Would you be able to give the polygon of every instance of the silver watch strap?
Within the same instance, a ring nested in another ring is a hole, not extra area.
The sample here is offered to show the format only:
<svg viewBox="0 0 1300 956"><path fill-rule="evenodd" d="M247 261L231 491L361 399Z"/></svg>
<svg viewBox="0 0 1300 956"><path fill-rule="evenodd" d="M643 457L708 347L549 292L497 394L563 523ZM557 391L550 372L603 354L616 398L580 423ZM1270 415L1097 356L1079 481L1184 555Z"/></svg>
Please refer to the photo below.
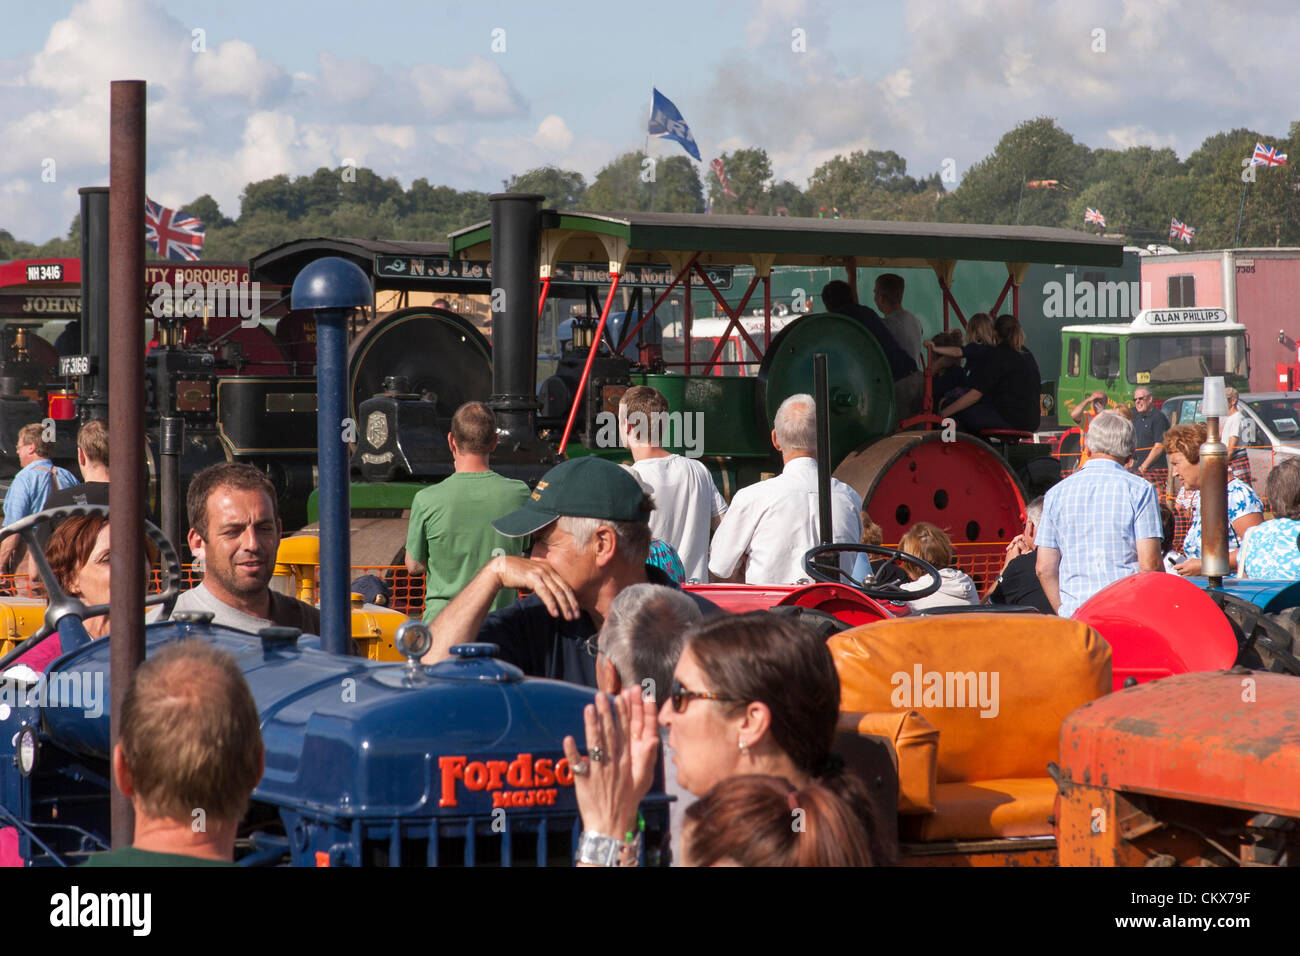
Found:
<svg viewBox="0 0 1300 956"><path fill-rule="evenodd" d="M608 867L617 866L624 841L593 831L587 830L582 833L579 841L577 862Z"/></svg>

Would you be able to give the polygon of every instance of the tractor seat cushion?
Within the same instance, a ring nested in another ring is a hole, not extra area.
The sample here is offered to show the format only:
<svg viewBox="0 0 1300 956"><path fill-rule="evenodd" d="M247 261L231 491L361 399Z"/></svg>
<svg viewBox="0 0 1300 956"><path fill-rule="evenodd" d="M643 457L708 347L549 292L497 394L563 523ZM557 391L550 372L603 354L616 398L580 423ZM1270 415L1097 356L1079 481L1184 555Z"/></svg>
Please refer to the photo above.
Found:
<svg viewBox="0 0 1300 956"><path fill-rule="evenodd" d="M1044 615L966 613L939 617L919 615L876 622L833 635L828 642L841 682L841 710L864 713L914 710L939 732L937 778L938 784L1045 777L1047 763L1058 759L1059 732L1065 717L1081 705L1111 692L1111 650L1104 640L1083 622Z"/></svg>
<svg viewBox="0 0 1300 956"><path fill-rule="evenodd" d="M898 813L929 813L935 809L936 761L939 732L917 713L911 710L868 714L841 712L838 728L840 733L879 736L887 739L895 762L899 784Z"/></svg>
<svg viewBox="0 0 1300 956"><path fill-rule="evenodd" d="M984 780L978 783L943 783L936 788L936 811L931 814L900 819L900 835L902 839L922 842L1050 835L1054 832L1052 819L1057 789L1055 782L1049 777Z"/></svg>

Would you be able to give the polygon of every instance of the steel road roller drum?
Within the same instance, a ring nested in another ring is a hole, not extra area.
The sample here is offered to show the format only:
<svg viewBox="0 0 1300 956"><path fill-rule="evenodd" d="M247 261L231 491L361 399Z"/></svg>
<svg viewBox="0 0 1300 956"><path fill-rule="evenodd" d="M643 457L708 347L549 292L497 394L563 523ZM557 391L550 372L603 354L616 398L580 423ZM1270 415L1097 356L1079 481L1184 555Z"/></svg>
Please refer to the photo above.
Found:
<svg viewBox="0 0 1300 956"><path fill-rule="evenodd" d="M1008 541L1023 529L1025 497L1018 480L998 454L989 445L972 436L958 433L953 441L943 441L941 431L896 434L860 448L845 459L833 473L835 478L852 486L862 497L864 508L882 529L884 542L897 542L914 523L927 520L946 530L954 544Z"/></svg>
<svg viewBox="0 0 1300 956"><path fill-rule="evenodd" d="M814 356L820 352L828 355L831 463L833 468L855 449L876 438L893 433L897 425L893 380L885 353L873 335L858 321L838 314L826 313L806 316L785 327L772 341L763 358L758 377L758 413L770 429L780 404L792 394L814 392Z"/></svg>
<svg viewBox="0 0 1300 956"><path fill-rule="evenodd" d="M354 417L363 401L385 391L385 379L406 379L402 392L432 395L437 419L448 423L457 408L466 401L487 399L492 393L491 348L487 340L466 317L450 311L431 307L413 307L388 314L363 330L353 341L349 349L349 383Z"/></svg>

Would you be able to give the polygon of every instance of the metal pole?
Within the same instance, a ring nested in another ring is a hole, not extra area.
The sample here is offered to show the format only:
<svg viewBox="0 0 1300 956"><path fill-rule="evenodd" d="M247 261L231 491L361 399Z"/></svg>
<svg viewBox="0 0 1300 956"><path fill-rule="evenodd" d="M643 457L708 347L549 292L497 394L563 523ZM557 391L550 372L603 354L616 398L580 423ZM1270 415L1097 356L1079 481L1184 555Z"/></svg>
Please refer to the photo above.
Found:
<svg viewBox="0 0 1300 956"><path fill-rule="evenodd" d="M816 407L819 522L822 545L832 544L834 539L832 516L831 487L831 456L829 422L828 360L826 353L815 353L814 358L814 399Z"/></svg>
<svg viewBox="0 0 1300 956"><path fill-rule="evenodd" d="M345 421L348 417L347 358L348 341L347 324L348 308L324 308L315 310L317 326L318 444L321 567L320 572L321 648L330 654L347 654L350 638L350 501L348 448L344 441Z"/></svg>
<svg viewBox="0 0 1300 956"><path fill-rule="evenodd" d="M184 420L180 415L165 415L160 418L160 453L159 466L160 514L161 528L167 538L179 549L182 545L180 511L180 472L179 463L183 446ZM168 377L160 364L156 384L161 396L161 389L166 388ZM171 403L160 399L160 405Z"/></svg>
<svg viewBox="0 0 1300 956"><path fill-rule="evenodd" d="M1207 439L1199 451L1202 564L1201 570L1210 580L1210 586L1222 587L1222 578L1230 573L1228 554L1227 465L1227 448L1220 440L1220 425L1218 416L1207 416Z"/></svg>
<svg viewBox="0 0 1300 956"><path fill-rule="evenodd" d="M1240 227L1244 210L1244 203L1246 196L1246 191L1248 183L1244 181L1243 184L1241 200L1239 208L1239 213L1234 240L1234 249L1239 246Z"/></svg>
<svg viewBox="0 0 1300 956"><path fill-rule="evenodd" d="M135 671L144 657L144 533L145 442L144 413L145 393L143 297L146 115L146 85L143 80L112 81L110 98L109 287L109 355L113 376L109 386L109 426L116 449L109 494L112 523L110 642L111 701L110 752L118 743L122 702ZM130 845L133 837L133 805L115 786L111 790L112 845L116 848Z"/></svg>

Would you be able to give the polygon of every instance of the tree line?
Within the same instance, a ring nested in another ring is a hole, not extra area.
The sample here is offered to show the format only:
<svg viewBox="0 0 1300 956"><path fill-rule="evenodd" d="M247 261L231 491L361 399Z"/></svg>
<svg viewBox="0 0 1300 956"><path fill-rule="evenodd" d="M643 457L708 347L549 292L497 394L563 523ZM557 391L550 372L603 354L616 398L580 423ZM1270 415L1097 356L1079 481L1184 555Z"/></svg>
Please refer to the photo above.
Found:
<svg viewBox="0 0 1300 956"><path fill-rule="evenodd" d="M725 186L713 166L695 164L684 156L650 157L636 150L615 157L588 183L582 173L550 166L526 170L503 181L504 190L542 193L553 208L595 211L704 212L812 217L1037 225L1100 231L1084 224L1085 208L1099 209L1107 219L1105 233L1137 243L1168 242L1169 221L1175 217L1196 229L1194 249L1233 246L1240 212L1240 246L1300 245L1300 122L1292 122L1286 137L1244 128L1212 135L1183 161L1169 148L1090 149L1046 116L1025 121L1003 135L993 151L968 169L958 186L949 168L922 177L908 174L906 158L893 151L869 150L837 155L817 168L805 185L774 179L768 153L756 146L721 154ZM384 178L371 169L320 168L307 177L280 175L245 186L237 219L227 217L208 193L181 207L207 224L204 259L241 261L278 244L310 235L436 241L454 230L489 218L488 193L433 185L423 177L404 189L395 177ZM79 217L75 217L67 236L39 244L19 241L0 227L0 259L79 255ZM1242 167L1259 141L1290 155L1289 165L1267 168Z"/></svg>

